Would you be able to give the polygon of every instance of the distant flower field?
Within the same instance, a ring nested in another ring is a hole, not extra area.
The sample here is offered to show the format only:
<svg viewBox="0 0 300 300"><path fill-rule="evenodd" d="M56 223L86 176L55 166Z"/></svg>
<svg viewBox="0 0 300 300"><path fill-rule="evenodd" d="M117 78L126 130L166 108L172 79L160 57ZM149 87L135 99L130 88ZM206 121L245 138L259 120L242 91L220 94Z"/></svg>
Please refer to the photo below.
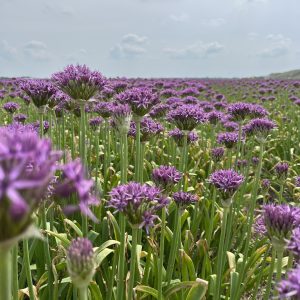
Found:
<svg viewBox="0 0 300 300"><path fill-rule="evenodd" d="M0 80L1 121L0 132L0 300L19 299L138 300L163 299L181 300L300 299L300 146L300 81L261 79L144 79L108 78L84 65L71 65L47 79L31 79L17 78Z"/></svg>

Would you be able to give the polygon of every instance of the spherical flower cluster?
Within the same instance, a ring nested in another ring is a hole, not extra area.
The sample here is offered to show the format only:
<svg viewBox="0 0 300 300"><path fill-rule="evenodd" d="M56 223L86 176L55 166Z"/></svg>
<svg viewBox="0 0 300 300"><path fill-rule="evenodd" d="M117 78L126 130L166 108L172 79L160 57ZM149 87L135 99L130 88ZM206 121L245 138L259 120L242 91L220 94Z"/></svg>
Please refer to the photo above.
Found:
<svg viewBox="0 0 300 300"><path fill-rule="evenodd" d="M211 174L209 178L209 182L215 186L218 189L222 196L222 203L224 207L226 207L230 205L232 196L243 182L244 181L244 177L233 170L229 169L230 170L218 170Z"/></svg>
<svg viewBox="0 0 300 300"><path fill-rule="evenodd" d="M238 123L230 121L224 121L226 122L222 122L224 123L222 124L225 129L230 132L233 132L238 130L239 128L239 127Z"/></svg>
<svg viewBox="0 0 300 300"><path fill-rule="evenodd" d="M67 164L62 167L62 175L60 180L55 187L55 195L62 198L68 198L73 195L78 198L79 204L72 204L68 205L63 208L66 214L70 214L79 211L83 214L87 216L95 222L99 221L98 220L93 213L90 208L92 206L96 206L99 204L99 200L91 194L91 189L94 183L92 180L85 179L84 168L82 164L79 159L78 159Z"/></svg>
<svg viewBox="0 0 300 300"><path fill-rule="evenodd" d="M97 71L92 71L85 65L68 65L63 71L53 74L52 77L53 82L65 93L75 100L88 100L94 96L98 91L102 89L105 83L105 80L101 73Z"/></svg>
<svg viewBox="0 0 300 300"><path fill-rule="evenodd" d="M175 141L179 148L183 146L184 139L184 135L183 131L182 131L177 128L176 129L169 131L168 135L172 137ZM190 144L195 142L198 140L198 136L196 132L192 131L188 133L187 139L187 143Z"/></svg>
<svg viewBox="0 0 300 300"><path fill-rule="evenodd" d="M14 116L14 121L19 123L24 124L27 118L28 117L24 114L18 114Z"/></svg>
<svg viewBox="0 0 300 300"><path fill-rule="evenodd" d="M3 105L3 109L7 112L11 114L15 113L20 107L21 106L17 103L13 102L8 102Z"/></svg>
<svg viewBox="0 0 300 300"><path fill-rule="evenodd" d="M45 106L48 102L51 97L55 94L57 90L56 89L51 82L44 80L38 80L34 79L36 80L28 80L21 82L20 87L32 100L35 106L39 108Z"/></svg>
<svg viewBox="0 0 300 300"><path fill-rule="evenodd" d="M249 117L251 112L251 108L252 108L250 103L238 102L236 103L234 103L228 106L227 110L230 115L231 115L233 120L236 121L242 121L248 117Z"/></svg>
<svg viewBox="0 0 300 300"><path fill-rule="evenodd" d="M70 97L66 94L58 90L49 100L48 102L48 106L51 108L53 108L59 105L65 105L66 103L70 103Z"/></svg>
<svg viewBox="0 0 300 300"><path fill-rule="evenodd" d="M158 104L159 103L159 99L157 95L158 94L153 93L151 89L147 88L132 88L130 89L125 91L117 95L116 100L124 104L128 104L131 108L136 118L137 117L141 117L148 113L154 105Z"/></svg>
<svg viewBox="0 0 300 300"><path fill-rule="evenodd" d="M234 132L227 132L223 133L219 133L217 136L217 141L220 145L221 144L225 145L226 148L230 149L234 147L237 143L239 138L238 133Z"/></svg>
<svg viewBox="0 0 300 300"><path fill-rule="evenodd" d="M194 129L197 125L206 121L206 117L205 114L201 108L197 105L185 104L187 105L181 105L176 108L168 113L167 116L168 121L174 124L181 130L186 131L190 131Z"/></svg>
<svg viewBox="0 0 300 300"><path fill-rule="evenodd" d="M16 123L13 125L0 128L0 224L1 228L0 235L0 242L16 237L25 231L31 223L31 214L40 204L47 192L47 188L54 175L56 168L56 163L60 157L60 153L52 151L50 141L45 139L40 139L34 130L30 127Z"/></svg>
<svg viewBox="0 0 300 300"><path fill-rule="evenodd" d="M89 122L90 127L95 131L96 130L99 128L103 121L103 118L99 117L97 117L90 119Z"/></svg>
<svg viewBox="0 0 300 300"><path fill-rule="evenodd" d="M291 238L290 239L287 245L287 249L293 253L299 260L300 256L300 227L296 227L292 232Z"/></svg>
<svg viewBox="0 0 300 300"><path fill-rule="evenodd" d="M223 157L225 151L223 147L216 147L211 150L211 155L214 162L220 162Z"/></svg>
<svg viewBox="0 0 300 300"><path fill-rule="evenodd" d="M216 125L218 122L222 120L223 114L223 113L216 111L212 111L208 113L207 112L207 116L206 114L209 123L213 125Z"/></svg>
<svg viewBox="0 0 300 300"><path fill-rule="evenodd" d="M267 110L263 107L260 105L256 104L252 104L251 106L250 113L250 117L255 118L263 118L267 116L268 114Z"/></svg>
<svg viewBox="0 0 300 300"><path fill-rule="evenodd" d="M114 105L110 102L98 102L94 107L93 111L101 116L106 119L106 118L110 117L113 111Z"/></svg>
<svg viewBox="0 0 300 300"><path fill-rule="evenodd" d="M95 271L95 255L93 249L92 243L86 238L77 238L72 241L67 251L67 268L73 284L78 288L87 287L91 281L94 275Z"/></svg>
<svg viewBox="0 0 300 300"><path fill-rule="evenodd" d="M271 130L275 128L276 126L276 124L272 121L268 119L252 119L248 124L243 127L244 132L249 136L255 136L257 140L261 142L265 141Z"/></svg>
<svg viewBox="0 0 300 300"><path fill-rule="evenodd" d="M283 279L277 284L276 288L279 294L279 299L285 299L296 300L300 299L300 266L298 266L298 267L289 271L287 275L287 279Z"/></svg>
<svg viewBox="0 0 300 300"><path fill-rule="evenodd" d="M266 234L270 239L275 247L284 247L286 243L286 239L289 239L293 229L299 225L300 217L300 209L298 208L283 204L279 205L269 204L263 206L261 225L257 232L262 234Z"/></svg>
<svg viewBox="0 0 300 300"><path fill-rule="evenodd" d="M165 117L165 116L167 112L170 108L171 107L167 104L162 103L154 106L149 113L149 114L152 118L159 119Z"/></svg>
<svg viewBox="0 0 300 300"><path fill-rule="evenodd" d="M136 182L129 182L128 184L120 185L112 189L110 193L110 199L108 205L117 211L122 212L125 214L130 224L135 227L138 226L139 228L146 227L146 229L154 224L154 221L157 217L157 212L168 204L168 199L162 196L160 189L156 187L152 187L145 184L141 184Z"/></svg>
<svg viewBox="0 0 300 300"><path fill-rule="evenodd" d="M197 202L198 200L198 199L197 195L191 193L180 191L173 194L173 198L176 204L181 207L185 207L189 205Z"/></svg>
<svg viewBox="0 0 300 300"><path fill-rule="evenodd" d="M157 135L162 132L164 128L163 127L160 123L156 122L153 119L146 117L141 120L141 142L145 142L150 140L153 136ZM135 137L136 135L136 124L133 122L132 121L130 125L129 136Z"/></svg>
<svg viewBox="0 0 300 300"><path fill-rule="evenodd" d="M300 176L297 176L295 179L295 185L296 187L300 187Z"/></svg>
<svg viewBox="0 0 300 300"><path fill-rule="evenodd" d="M286 162L280 162L275 165L275 171L279 179L286 179L288 174L289 166L290 165Z"/></svg>
<svg viewBox="0 0 300 300"><path fill-rule="evenodd" d="M182 176L181 172L180 172L173 166L161 166L153 170L152 175L152 179L155 184L159 187L166 192L170 191L174 186L175 185L181 180Z"/></svg>
<svg viewBox="0 0 300 300"><path fill-rule="evenodd" d="M268 191L269 190L271 183L270 185L270 180L268 179L263 179L261 182L261 187L262 187L264 191Z"/></svg>

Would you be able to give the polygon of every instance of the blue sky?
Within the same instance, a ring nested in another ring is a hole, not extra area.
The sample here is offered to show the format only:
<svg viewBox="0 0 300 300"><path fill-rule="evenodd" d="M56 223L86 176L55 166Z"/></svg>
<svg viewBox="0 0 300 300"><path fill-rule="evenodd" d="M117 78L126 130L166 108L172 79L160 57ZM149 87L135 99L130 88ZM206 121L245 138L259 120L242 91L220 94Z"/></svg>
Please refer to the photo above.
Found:
<svg viewBox="0 0 300 300"><path fill-rule="evenodd" d="M300 68L300 39L298 19L300 21L300 0L294 0L105 0L0 0L0 76L22 76L47 77L71 63L84 63L108 76L147 77L231 77L265 75L274 72Z"/></svg>

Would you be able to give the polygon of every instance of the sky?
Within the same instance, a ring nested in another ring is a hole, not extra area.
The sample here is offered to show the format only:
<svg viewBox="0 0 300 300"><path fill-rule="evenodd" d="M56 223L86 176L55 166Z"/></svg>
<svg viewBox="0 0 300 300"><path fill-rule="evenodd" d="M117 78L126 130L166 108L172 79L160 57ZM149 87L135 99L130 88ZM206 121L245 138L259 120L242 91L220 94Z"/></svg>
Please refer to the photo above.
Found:
<svg viewBox="0 0 300 300"><path fill-rule="evenodd" d="M53 73L62 69L69 64L86 64L92 69L98 70L108 77L242 77L266 75L272 72L279 72L300 68L300 36L299 32L300 0L50 0L0 0L0 76L15 77L19 76L48 77Z"/></svg>

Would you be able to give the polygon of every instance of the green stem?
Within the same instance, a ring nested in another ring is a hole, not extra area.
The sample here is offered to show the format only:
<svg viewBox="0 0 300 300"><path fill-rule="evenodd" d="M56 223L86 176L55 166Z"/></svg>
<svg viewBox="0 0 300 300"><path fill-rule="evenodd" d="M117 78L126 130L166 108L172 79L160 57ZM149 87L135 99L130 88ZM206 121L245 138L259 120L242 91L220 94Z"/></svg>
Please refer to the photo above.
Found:
<svg viewBox="0 0 300 300"><path fill-rule="evenodd" d="M23 256L24 261L25 271L26 271L27 283L29 291L30 299L35 299L34 291L32 282L32 278L30 266L29 249L28 244L28 240L26 239L24 240L23 241L23 250L24 258Z"/></svg>
<svg viewBox="0 0 300 300"><path fill-rule="evenodd" d="M211 241L213 232L213 228L214 222L213 223L215 213L215 209L216 195L216 189L214 189L213 192L212 200L211 205L210 221L209 226L207 237L207 247L209 248Z"/></svg>
<svg viewBox="0 0 300 300"><path fill-rule="evenodd" d="M271 263L270 268L268 279L268 280L265 292L263 299L264 300L269 300L270 298L270 294L272 282L273 275L275 263L276 252L274 246L272 249L272 259Z"/></svg>
<svg viewBox="0 0 300 300"><path fill-rule="evenodd" d="M174 266L175 262L176 254L178 250L178 245L180 241L181 221L181 209L176 206L174 225L173 237L171 243L171 247L170 254L167 267L166 276L167 276L166 280L168 284L170 284L173 274Z"/></svg>
<svg viewBox="0 0 300 300"><path fill-rule="evenodd" d="M133 228L132 226L132 245L131 250L130 269L130 274L128 288L128 300L130 300L134 299L133 296L133 290L135 282L135 270L137 254L137 245L138 231L138 227L134 226Z"/></svg>
<svg viewBox="0 0 300 300"><path fill-rule="evenodd" d="M181 185L184 192L185 191L187 190L187 178L186 180L187 173L186 175L187 169L187 165L188 147L188 143L187 145L188 137L188 133L189 132L185 131L182 133L184 134L183 139L183 148L181 162L181 166L180 170L181 170L183 174L182 183Z"/></svg>
<svg viewBox="0 0 300 300"><path fill-rule="evenodd" d="M79 293L79 300L88 300L88 287L86 286L84 287L82 287L78 289Z"/></svg>
<svg viewBox="0 0 300 300"><path fill-rule="evenodd" d="M158 300L162 300L163 299L162 288L162 279L163 271L164 253L164 248L165 230L166 215L166 211L165 206L162 210L161 229L160 244L160 248L158 264Z"/></svg>
<svg viewBox="0 0 300 300"><path fill-rule="evenodd" d="M141 146L141 120L138 116L136 119L136 154L135 171L135 179L136 181L140 181L141 167Z"/></svg>
<svg viewBox="0 0 300 300"><path fill-rule="evenodd" d="M221 229L221 233L218 251L217 258L217 279L216 290L214 294L214 298L215 300L219 300L220 298L220 294L222 279L222 269L223 261L225 258L226 253L224 253L224 246L226 230L228 211L229 213L229 209L228 207L224 207L223 212L223 217Z"/></svg>
<svg viewBox="0 0 300 300"><path fill-rule="evenodd" d="M18 281L18 245L15 245L12 250L12 262L13 278L12 288L13 300L18 300L18 292L19 288Z"/></svg>
<svg viewBox="0 0 300 300"><path fill-rule="evenodd" d="M277 252L277 258L276 275L276 282L279 282L281 278L282 274L281 275L282 271L282 263L284 248L280 247L281 248L277 249L276 254ZM278 295L278 291L276 291L275 293L276 297Z"/></svg>
<svg viewBox="0 0 300 300"><path fill-rule="evenodd" d="M11 299L11 286L12 274L11 265L12 267L11 261L11 257L10 250L8 249L0 249L0 257L1 255L0 264L0 272L1 276L0 283L0 300L7 300Z"/></svg>

